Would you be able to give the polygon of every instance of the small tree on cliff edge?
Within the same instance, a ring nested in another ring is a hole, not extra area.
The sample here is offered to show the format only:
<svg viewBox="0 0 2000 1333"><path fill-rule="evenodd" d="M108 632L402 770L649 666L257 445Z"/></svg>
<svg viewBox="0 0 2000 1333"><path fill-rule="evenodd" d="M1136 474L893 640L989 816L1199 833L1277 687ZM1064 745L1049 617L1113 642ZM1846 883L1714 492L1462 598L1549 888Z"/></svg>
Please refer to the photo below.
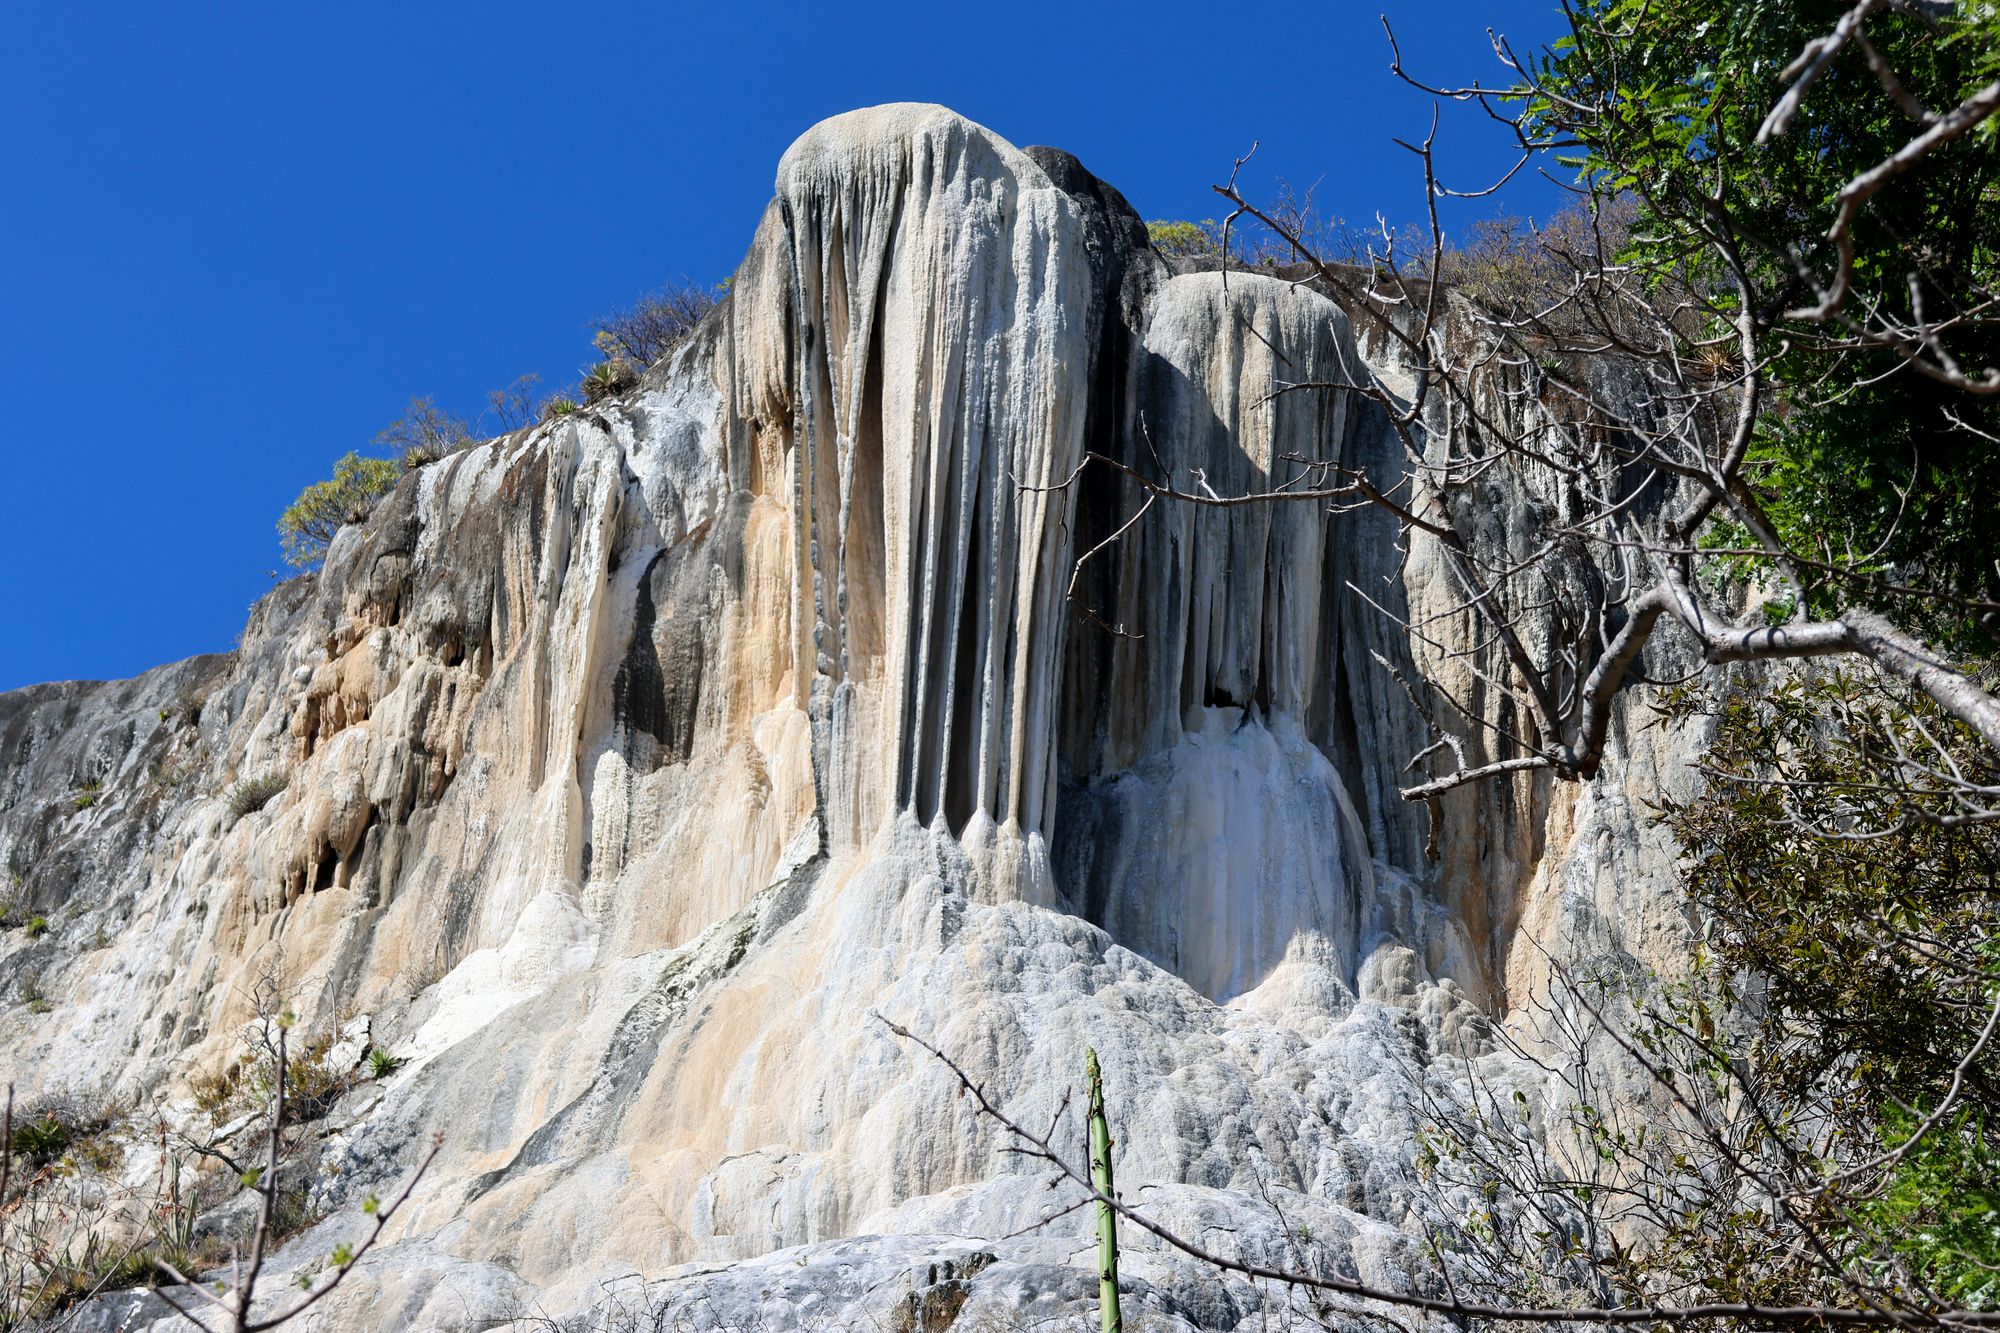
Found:
<svg viewBox="0 0 2000 1333"><path fill-rule="evenodd" d="M393 489L405 471L400 460L367 457L351 452L336 461L333 478L309 485L281 515L277 525L286 559L297 568L306 569L318 565L341 527L366 520L376 502Z"/></svg>

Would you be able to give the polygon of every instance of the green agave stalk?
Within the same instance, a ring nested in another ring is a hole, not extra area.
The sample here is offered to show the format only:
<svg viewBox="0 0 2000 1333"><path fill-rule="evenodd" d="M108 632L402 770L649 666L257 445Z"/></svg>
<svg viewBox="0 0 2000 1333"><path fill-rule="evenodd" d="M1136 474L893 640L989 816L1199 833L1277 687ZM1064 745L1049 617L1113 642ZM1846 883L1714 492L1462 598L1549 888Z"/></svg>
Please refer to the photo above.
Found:
<svg viewBox="0 0 2000 1333"><path fill-rule="evenodd" d="M1100 1069L1095 1050L1087 1049L1088 1108L1091 1179L1100 1197L1097 1206L1099 1249L1100 1302L1103 1333L1122 1333L1117 1274L1118 1252L1116 1229L1116 1212L1107 1200L1115 1197L1111 1153L1112 1144L1105 1107Z"/></svg>

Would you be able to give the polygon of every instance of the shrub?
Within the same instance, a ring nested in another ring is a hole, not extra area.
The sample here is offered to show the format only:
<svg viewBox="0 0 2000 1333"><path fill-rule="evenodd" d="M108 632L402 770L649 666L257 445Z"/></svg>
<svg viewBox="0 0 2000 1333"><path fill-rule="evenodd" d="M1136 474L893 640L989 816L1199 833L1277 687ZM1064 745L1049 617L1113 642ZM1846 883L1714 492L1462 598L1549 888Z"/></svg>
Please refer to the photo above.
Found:
<svg viewBox="0 0 2000 1333"><path fill-rule="evenodd" d="M277 525L287 561L303 570L321 562L334 536L343 526L365 520L381 497L394 489L405 469L398 460L365 457L351 452L336 462L333 479L309 485L281 515Z"/></svg>
<svg viewBox="0 0 2000 1333"><path fill-rule="evenodd" d="M232 1118L236 1112L242 1089L244 1067L247 1057L231 1062L220 1074L196 1074L189 1078L189 1088L197 1109L218 1125Z"/></svg>
<svg viewBox="0 0 2000 1333"><path fill-rule="evenodd" d="M286 1125L313 1120L323 1115L361 1080L357 1068L337 1068L328 1061L337 1038L333 1031L322 1031L287 1049L284 1116ZM261 1043L225 1067L219 1074L193 1076L188 1083L196 1108L215 1124L222 1124L250 1111L267 1114L275 1091L275 1048Z"/></svg>
<svg viewBox="0 0 2000 1333"><path fill-rule="evenodd" d="M44 986L40 973L31 971L22 976L18 984L19 1001L32 1013L41 1014L49 1012L51 1004Z"/></svg>
<svg viewBox="0 0 2000 1333"><path fill-rule="evenodd" d="M178 724L188 727L197 725L208 697L207 693L195 686L188 686L179 691L171 702L158 710L159 721L164 725Z"/></svg>
<svg viewBox="0 0 2000 1333"><path fill-rule="evenodd" d="M163 757L155 761L150 770L150 775L153 781L162 788L170 791L178 789L193 775L195 767L192 761L173 762Z"/></svg>
<svg viewBox="0 0 2000 1333"><path fill-rule="evenodd" d="M716 302L711 292L682 280L641 298L632 308L595 321L598 327L593 342L608 362L622 361L636 369L643 369L657 362L687 337Z"/></svg>
<svg viewBox="0 0 2000 1333"><path fill-rule="evenodd" d="M94 805L103 788L100 781L94 780L77 785L73 795L73 805L78 810L86 809Z"/></svg>
<svg viewBox="0 0 2000 1333"><path fill-rule="evenodd" d="M10 1145L15 1161L35 1171L72 1153L92 1167L103 1168L116 1165L117 1153L110 1144L100 1141L118 1119L110 1107L74 1094L57 1094L25 1107L18 1111Z"/></svg>
<svg viewBox="0 0 2000 1333"><path fill-rule="evenodd" d="M557 395L545 401L541 408L541 419L545 422L561 418L573 414L579 410L579 405L573 400L565 396Z"/></svg>
<svg viewBox="0 0 2000 1333"><path fill-rule="evenodd" d="M15 1129L11 1145L14 1155L31 1169L57 1159L67 1150L70 1142L70 1128L51 1117L39 1118L28 1118Z"/></svg>
<svg viewBox="0 0 2000 1333"><path fill-rule="evenodd" d="M287 1122L306 1122L323 1116L360 1081L358 1072L354 1067L338 1068L328 1062L338 1035L329 1029L307 1038L287 1056L285 1118Z"/></svg>
<svg viewBox="0 0 2000 1333"><path fill-rule="evenodd" d="M1183 220L1154 220L1147 224L1148 236L1153 248L1162 255L1174 258L1192 258L1221 257L1222 253L1219 225L1211 219L1199 223Z"/></svg>
<svg viewBox="0 0 2000 1333"><path fill-rule="evenodd" d="M274 1198L270 1222L270 1244L279 1244L305 1231L325 1218L325 1213L316 1203L304 1185L281 1189Z"/></svg>
<svg viewBox="0 0 2000 1333"><path fill-rule="evenodd" d="M503 434L535 423L538 414L534 399L534 388L540 381L540 375L531 373L517 378L507 388L490 391L487 395L490 413Z"/></svg>
<svg viewBox="0 0 2000 1333"><path fill-rule="evenodd" d="M472 435L466 421L442 411L430 397L416 397L411 399L404 415L378 433L375 438L376 445L390 451L399 459L404 470L414 470L472 443Z"/></svg>
<svg viewBox="0 0 2000 1333"><path fill-rule="evenodd" d="M68 1321L61 1318L83 1301L99 1293L144 1285L154 1278L153 1259L135 1250L122 1250L106 1243L94 1232L87 1234L80 1256L69 1250L52 1256L48 1270L40 1275L25 1313L38 1320L52 1321L46 1326L59 1327Z"/></svg>
<svg viewBox="0 0 2000 1333"><path fill-rule="evenodd" d="M1616 256L1629 241L1637 210L1629 196L1606 199L1594 213L1579 204L1563 208L1538 223L1513 215L1474 220L1459 243L1447 245L1437 257L1438 276L1491 313L1512 320L1536 321L1572 293L1579 270ZM1566 310L1558 318L1573 319Z"/></svg>
<svg viewBox="0 0 2000 1333"><path fill-rule="evenodd" d="M37 938L47 933L50 925L45 915L36 915L27 923L25 930L30 939Z"/></svg>
<svg viewBox="0 0 2000 1333"><path fill-rule="evenodd" d="M234 818L240 818L260 810L286 788L289 779L283 774L265 774L240 780L225 793L229 809Z"/></svg>
<svg viewBox="0 0 2000 1333"><path fill-rule="evenodd" d="M377 1080L385 1079L402 1067L406 1061L379 1047L370 1051L368 1058L368 1066L371 1077Z"/></svg>

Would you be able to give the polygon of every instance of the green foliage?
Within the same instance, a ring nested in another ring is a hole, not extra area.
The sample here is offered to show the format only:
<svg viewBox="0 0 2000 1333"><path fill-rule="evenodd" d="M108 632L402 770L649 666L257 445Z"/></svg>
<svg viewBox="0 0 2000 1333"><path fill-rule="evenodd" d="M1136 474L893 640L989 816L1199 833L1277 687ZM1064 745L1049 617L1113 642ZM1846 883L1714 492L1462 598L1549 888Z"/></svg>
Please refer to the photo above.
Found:
<svg viewBox="0 0 2000 1333"><path fill-rule="evenodd" d="M109 1244L94 1231L86 1233L80 1244L66 1244L58 1251L41 1254L44 1265L26 1296L25 1307L20 1312L36 1327L62 1327L78 1303L100 1292L140 1286L152 1279L154 1268L152 1259L136 1250ZM0 1327L12 1326L4 1322L4 1312L0 1312Z"/></svg>
<svg viewBox="0 0 2000 1333"><path fill-rule="evenodd" d="M302 570L319 564L340 527L366 520L377 501L394 489L404 473L404 465L398 460L366 457L351 452L336 462L333 478L309 485L281 515L277 525L287 561Z"/></svg>
<svg viewBox="0 0 2000 1333"><path fill-rule="evenodd" d="M1148 238L1156 252L1171 258L1220 258L1223 253L1219 223L1212 219L1206 219L1198 223L1186 220L1154 220L1147 223Z"/></svg>
<svg viewBox="0 0 2000 1333"><path fill-rule="evenodd" d="M1094 1048L1086 1050L1086 1072L1089 1163L1092 1188L1106 1199L1117 1197L1111 1156L1113 1141L1110 1132L1099 1063ZM1096 1204L1101 1326L1105 1333L1119 1333L1122 1328L1118 1267L1117 1214L1110 1204L1101 1200Z"/></svg>
<svg viewBox="0 0 2000 1333"><path fill-rule="evenodd" d="M33 1172L72 1156L81 1164L98 1170L116 1166L119 1154L107 1137L118 1119L111 1107L79 1097L63 1095L48 1098L18 1110L10 1145L16 1165Z"/></svg>
<svg viewBox="0 0 2000 1333"><path fill-rule="evenodd" d="M101 781L92 780L81 784L74 791L72 801L75 809L80 810L86 809L94 805L102 791Z"/></svg>
<svg viewBox="0 0 2000 1333"><path fill-rule="evenodd" d="M1708 924L1698 972L1709 979L1708 998L1662 1011L1654 1032L1700 1033L1707 1071L1724 1082L1751 1070L1765 1124L1808 1146L1818 1196L1811 1215L1855 1276L1896 1290L1928 1286L1950 1301L1988 1310L2000 1302L2000 1054L1979 1037L2000 998L2000 823L1968 817L1964 785L2000 782L2000 768L1974 735L1924 700L1890 696L1874 679L1848 671L1799 672L1761 690L1739 689L1715 703L1687 693L1670 704L1679 714L1708 713L1716 724L1703 795L1664 807L1663 818L1687 856L1686 882L1695 911ZM1744 1228L1714 1227L1699 1262L1713 1268L1718 1244L1747 1245ZM1918 751L1934 756L1930 766L1897 777L1885 756ZM1775 1285L1776 1243L1742 1274ZM1919 1139L1920 1107L1938 1107L1947 1094L1956 1098Z"/></svg>
<svg viewBox="0 0 2000 1333"><path fill-rule="evenodd" d="M2000 972L2000 823L1955 821L1964 813L1948 780L1913 785L1892 780L1881 756L1923 746L1925 733L1947 742L1946 757L1968 775L1993 772L1979 739L1926 702L1889 699L1859 672L1824 671L1792 675L1764 691L1738 690L1711 707L1717 730L1703 766L1710 786L1698 800L1665 806L1665 820L1689 858L1686 883L1695 905L1714 924L1710 945L1718 965L1762 977L1770 1019L1757 1052L1767 1076L1803 1095L1836 1075L1915 1104L1942 1085L1961 1054L1974 1046ZM1991 1075L2000 1080L2000 1053L1989 1052Z"/></svg>
<svg viewBox="0 0 2000 1333"><path fill-rule="evenodd" d="M1717 242L1719 217L1747 268L1752 317L1783 395L1761 421L1751 471L1772 524L1790 549L1833 567L1805 609L1824 615L1865 590L1883 608L1928 635L1963 635L1971 624L1965 606L1892 591L1912 585L1974 602L2000 599L2000 569L1983 510L2000 490L2000 396L1970 394L1909 369L1893 348L1844 345L1849 325L1809 323L1787 313L1812 304L1838 256L1828 240L1844 185L1906 146L1921 128L1885 90L1862 49L1851 42L1813 83L1790 130L1758 142L1760 126L1791 83L1793 59L1852 7L1843 0L1583 0L1570 33L1534 69L1545 94L1517 93L1533 131L1564 145L1559 157L1600 195L1629 195L1640 208L1626 257L1703 295L1709 318L1687 330L1691 343L1724 332L1742 303ZM2000 279L2000 136L1990 118L1977 133L1944 145L1892 179L1863 205L1853 227L1855 295L1848 309L1953 322L1939 346L1973 372L2000 363L2000 327L1984 309ZM1909 95L1934 112L1952 109L2000 68L2000 20L1982 3L1927 16L1919 6L1883 6L1867 19L1866 36Z"/></svg>
<svg viewBox="0 0 2000 1333"><path fill-rule="evenodd" d="M29 1119L14 1130L12 1149L17 1159L25 1166L32 1169L60 1157L67 1150L72 1139L73 1127L59 1122L52 1116L41 1119Z"/></svg>
<svg viewBox="0 0 2000 1333"><path fill-rule="evenodd" d="M49 926L48 918L42 915L35 915L26 924L25 931L29 938L38 938L47 933Z"/></svg>
<svg viewBox="0 0 2000 1333"><path fill-rule="evenodd" d="M336 462L333 478L308 486L280 516L278 527L286 560L299 570L317 567L341 527L366 520L379 499L393 490L405 473L416 470L477 442L469 424L428 397L412 397L404 414L376 435L374 443L388 458L349 453ZM591 405L635 386L641 371L684 341L717 300L712 292L681 282L644 296L630 308L597 320L593 342L603 359L574 386L536 402L534 392L540 378L530 373L487 395L487 413L481 417L505 432L560 419L581 409L578 400ZM169 721L170 712L162 709L161 722Z"/></svg>
<svg viewBox="0 0 2000 1333"><path fill-rule="evenodd" d="M1854 1205L1858 1229L1880 1238L1911 1265L1918 1278L1955 1306L1984 1310L2000 1309L2000 1144L1994 1141L1995 1126L1982 1113L1968 1108L1951 1115L1916 1142L1884 1181L1879 1193ZM1883 1112L1884 1145L1893 1150L1906 1146L1922 1121L1914 1111L1891 1103Z"/></svg>
<svg viewBox="0 0 2000 1333"><path fill-rule="evenodd" d="M585 374L580 385L586 403L593 405L630 388L638 382L638 376L630 364L622 359L613 358L600 363Z"/></svg>
<svg viewBox="0 0 2000 1333"><path fill-rule="evenodd" d="M371 1077L377 1080L385 1079L394 1073L406 1063L403 1059L392 1054L387 1050L377 1047L370 1051L368 1057L368 1066Z"/></svg>

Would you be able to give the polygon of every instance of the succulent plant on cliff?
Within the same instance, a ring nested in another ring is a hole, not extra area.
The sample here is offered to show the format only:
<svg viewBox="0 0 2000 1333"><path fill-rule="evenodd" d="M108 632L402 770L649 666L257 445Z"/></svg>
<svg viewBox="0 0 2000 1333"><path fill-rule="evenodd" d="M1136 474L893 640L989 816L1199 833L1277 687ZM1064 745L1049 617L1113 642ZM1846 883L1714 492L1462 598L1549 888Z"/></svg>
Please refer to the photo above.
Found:
<svg viewBox="0 0 2000 1333"><path fill-rule="evenodd" d="M595 404L630 388L638 382L638 375L630 363L621 358L613 358L597 364L583 376L580 385L586 404Z"/></svg>

